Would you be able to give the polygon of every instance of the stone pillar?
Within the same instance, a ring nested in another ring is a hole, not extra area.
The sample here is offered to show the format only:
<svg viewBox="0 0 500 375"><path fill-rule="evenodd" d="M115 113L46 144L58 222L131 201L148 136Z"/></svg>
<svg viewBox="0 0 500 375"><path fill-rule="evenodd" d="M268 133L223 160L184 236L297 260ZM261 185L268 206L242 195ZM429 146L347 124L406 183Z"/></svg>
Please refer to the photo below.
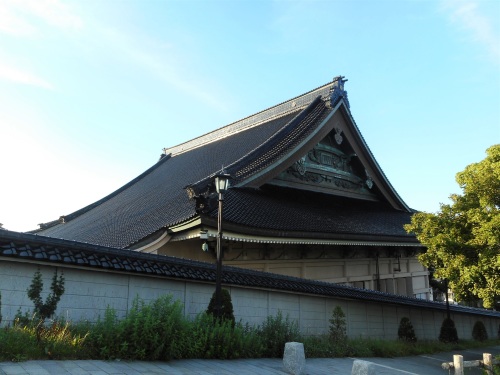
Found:
<svg viewBox="0 0 500 375"><path fill-rule="evenodd" d="M305 356L304 347L302 343L294 342L289 342L285 344L283 360L283 365L285 370L288 374L295 375L300 375L305 374Z"/></svg>
<svg viewBox="0 0 500 375"><path fill-rule="evenodd" d="M370 362L362 360L354 360L352 369L351 374L352 375L376 375L376 372L374 364Z"/></svg>

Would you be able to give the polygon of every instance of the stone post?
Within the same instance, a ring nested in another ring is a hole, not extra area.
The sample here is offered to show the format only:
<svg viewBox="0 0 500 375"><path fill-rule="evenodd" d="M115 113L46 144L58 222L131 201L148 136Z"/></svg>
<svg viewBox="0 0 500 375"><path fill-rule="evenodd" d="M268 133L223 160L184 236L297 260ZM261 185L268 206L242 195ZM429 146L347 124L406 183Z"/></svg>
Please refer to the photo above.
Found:
<svg viewBox="0 0 500 375"><path fill-rule="evenodd" d="M488 353L483 353L483 358L484 370L485 370L487 375L493 375L493 366L492 355Z"/></svg>
<svg viewBox="0 0 500 375"><path fill-rule="evenodd" d="M295 375L300 375L305 374L305 356L304 347L302 343L294 342L286 342L283 359L283 365L285 370L288 374Z"/></svg>
<svg viewBox="0 0 500 375"><path fill-rule="evenodd" d="M463 358L463 356L461 355L454 355L453 360L454 358L454 364L455 375L464 375Z"/></svg>

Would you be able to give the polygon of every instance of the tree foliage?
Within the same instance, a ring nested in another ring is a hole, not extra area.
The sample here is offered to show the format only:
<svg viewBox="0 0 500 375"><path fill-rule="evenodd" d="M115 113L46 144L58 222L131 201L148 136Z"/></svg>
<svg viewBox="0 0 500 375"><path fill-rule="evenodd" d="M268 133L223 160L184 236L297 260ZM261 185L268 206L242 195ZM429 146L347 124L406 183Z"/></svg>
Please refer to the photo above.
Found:
<svg viewBox="0 0 500 375"><path fill-rule="evenodd" d="M449 285L458 301L482 300L485 308L500 308L500 144L486 149L487 157L480 162L471 164L456 175L456 180L462 190L462 194L454 194L450 196L452 204L441 204L440 211L434 214L422 212L414 215L410 224L405 226L407 231L415 233L418 240L427 247L427 251L419 256L420 262L434 271L435 277L449 280Z"/></svg>
<svg viewBox="0 0 500 375"><path fill-rule="evenodd" d="M400 324L398 330L398 338L403 341L408 342L416 342L417 338L415 333L414 328L409 318L405 317L403 317L400 322Z"/></svg>
<svg viewBox="0 0 500 375"><path fill-rule="evenodd" d="M476 321L476 322L473 327L472 334L473 339L477 341L484 341L488 339L488 336L486 328L483 322L481 321Z"/></svg>
<svg viewBox="0 0 500 375"><path fill-rule="evenodd" d="M45 302L43 302L41 295L43 288L42 276L40 270L36 270L31 284L27 291L27 295L34 304L34 312L42 321L53 316L57 308L57 305L61 297L65 290L64 283L64 275L62 274L58 276L57 269L56 269L53 276L51 286L51 291L47 297Z"/></svg>
<svg viewBox="0 0 500 375"><path fill-rule="evenodd" d="M221 304L220 319L224 321L227 320L231 321L234 327L235 321L234 312L230 292L226 289L221 289ZM212 295L212 296L207 309L207 313L213 315L214 317L218 317L216 302L216 291Z"/></svg>
<svg viewBox="0 0 500 375"><path fill-rule="evenodd" d="M456 327L454 321L450 318L445 318L442 324L439 336L438 338L440 342L447 343L457 343L458 341L458 336Z"/></svg>

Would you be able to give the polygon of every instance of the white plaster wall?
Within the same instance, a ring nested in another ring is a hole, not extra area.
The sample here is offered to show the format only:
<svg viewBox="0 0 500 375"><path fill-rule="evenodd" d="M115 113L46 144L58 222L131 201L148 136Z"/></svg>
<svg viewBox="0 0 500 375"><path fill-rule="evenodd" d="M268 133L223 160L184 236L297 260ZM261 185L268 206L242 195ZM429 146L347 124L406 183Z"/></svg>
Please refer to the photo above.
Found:
<svg viewBox="0 0 500 375"><path fill-rule="evenodd" d="M269 315L275 316L280 311L286 316L298 322L302 333L311 335L328 333L330 319L334 308L339 305L346 315L348 336L352 338L362 337L397 339L397 330L402 317L410 318L418 339L437 339L442 322L446 315L446 311L437 311L361 301L322 297L248 288L230 287L235 316L237 320L254 325L261 325ZM214 289L214 284L172 280L163 278L66 267L57 267L58 271L64 271L66 290L58 306L57 314L73 321L84 320L95 322L99 316L103 317L107 306L114 308L120 317L124 316L137 295L146 301L150 301L168 293L183 304L185 315L192 318L206 309ZM0 259L0 288L2 295L2 306L3 324L11 323L17 310L27 311L33 308L32 302L27 298L26 291L30 284L34 273L39 268L42 273L45 288L42 297L46 298L52 277L56 267L45 264L37 264ZM482 320L486 327L490 337L496 337L500 322L500 318L488 318L452 313L460 338L467 339L472 338L472 327L477 320Z"/></svg>

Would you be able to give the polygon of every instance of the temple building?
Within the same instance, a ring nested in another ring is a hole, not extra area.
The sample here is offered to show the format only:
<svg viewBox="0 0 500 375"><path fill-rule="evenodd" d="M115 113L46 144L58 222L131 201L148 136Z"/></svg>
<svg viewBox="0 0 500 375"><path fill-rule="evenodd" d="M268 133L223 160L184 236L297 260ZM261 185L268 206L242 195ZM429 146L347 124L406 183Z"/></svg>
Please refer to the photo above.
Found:
<svg viewBox="0 0 500 375"><path fill-rule="evenodd" d="M214 263L218 226L218 198L214 184L214 176L223 173L230 176L230 189L224 194L222 228L223 264L278 274L347 285L395 294L432 300L427 271L417 260L417 254L425 250L413 235L406 233L403 226L409 222L414 211L408 207L391 185L369 149L353 119L344 85L347 80L339 76L323 86L182 144L165 149L159 160L149 169L113 193L90 205L50 223L41 224L35 234L139 252L160 254Z"/></svg>

